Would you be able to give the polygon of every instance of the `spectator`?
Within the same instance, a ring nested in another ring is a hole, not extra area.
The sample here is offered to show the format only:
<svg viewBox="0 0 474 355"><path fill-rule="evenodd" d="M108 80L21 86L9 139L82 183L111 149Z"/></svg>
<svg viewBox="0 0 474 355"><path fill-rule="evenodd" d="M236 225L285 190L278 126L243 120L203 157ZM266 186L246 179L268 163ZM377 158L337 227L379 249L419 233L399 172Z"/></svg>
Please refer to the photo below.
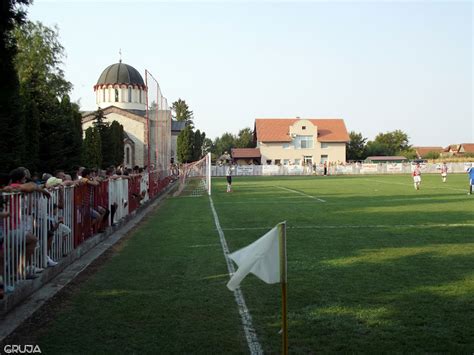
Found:
<svg viewBox="0 0 474 355"><path fill-rule="evenodd" d="M104 232L102 228L102 223L108 211L109 210L102 206L97 206L97 209L94 209L94 197L93 199L94 188L100 185L99 181L91 177L91 171L88 169L84 169L82 172L81 183L89 185L88 195L88 200L90 208L90 212L92 221L92 227L95 227L99 233Z"/></svg>
<svg viewBox="0 0 474 355"><path fill-rule="evenodd" d="M17 218L22 215L23 211L20 209L20 205L17 203L11 207L11 215L12 213L10 224L13 228L10 232L17 238L13 243L21 243L25 242L25 258L27 267L26 272L26 278L31 279L36 277L35 273L43 271L41 269L31 265L31 260L38 241L36 236L33 233L33 216L29 215L25 216L20 222ZM31 193L37 191L42 193L49 198L50 196L49 192L32 182L26 184L27 177L27 173L24 168L20 167L10 172L10 184L3 190L12 192L17 191L27 193Z"/></svg>

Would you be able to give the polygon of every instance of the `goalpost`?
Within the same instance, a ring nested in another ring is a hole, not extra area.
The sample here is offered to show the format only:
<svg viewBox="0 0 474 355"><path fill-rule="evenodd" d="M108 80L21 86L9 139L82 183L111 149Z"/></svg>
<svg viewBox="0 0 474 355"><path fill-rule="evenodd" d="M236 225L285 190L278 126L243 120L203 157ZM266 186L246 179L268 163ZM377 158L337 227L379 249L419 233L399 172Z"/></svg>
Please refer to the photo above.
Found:
<svg viewBox="0 0 474 355"><path fill-rule="evenodd" d="M196 196L201 196L205 194L211 195L211 153L207 153L203 158L198 161L181 165L179 172L179 182L178 189L174 195L174 197L183 193L187 195Z"/></svg>

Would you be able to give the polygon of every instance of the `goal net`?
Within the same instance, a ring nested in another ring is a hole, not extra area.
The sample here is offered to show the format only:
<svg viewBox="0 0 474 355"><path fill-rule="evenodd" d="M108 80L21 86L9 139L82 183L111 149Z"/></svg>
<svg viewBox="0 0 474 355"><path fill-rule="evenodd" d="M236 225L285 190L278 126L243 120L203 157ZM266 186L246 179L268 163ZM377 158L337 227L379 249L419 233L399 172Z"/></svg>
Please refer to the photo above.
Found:
<svg viewBox="0 0 474 355"><path fill-rule="evenodd" d="M198 161L182 165L179 170L179 180L178 189L174 195L175 196L181 195L194 196L201 196L206 194L211 195L211 153L208 154Z"/></svg>

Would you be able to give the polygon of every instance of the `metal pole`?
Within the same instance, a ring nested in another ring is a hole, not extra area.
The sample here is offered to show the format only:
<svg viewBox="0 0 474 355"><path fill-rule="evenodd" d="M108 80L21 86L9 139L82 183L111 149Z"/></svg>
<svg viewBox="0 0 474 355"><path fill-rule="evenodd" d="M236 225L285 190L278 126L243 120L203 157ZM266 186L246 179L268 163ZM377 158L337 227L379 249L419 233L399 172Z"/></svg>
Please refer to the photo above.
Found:
<svg viewBox="0 0 474 355"><path fill-rule="evenodd" d="M287 273L286 250L286 221L279 224L279 240L280 262L280 280L282 292L282 354L287 355L288 353L288 335L287 312Z"/></svg>

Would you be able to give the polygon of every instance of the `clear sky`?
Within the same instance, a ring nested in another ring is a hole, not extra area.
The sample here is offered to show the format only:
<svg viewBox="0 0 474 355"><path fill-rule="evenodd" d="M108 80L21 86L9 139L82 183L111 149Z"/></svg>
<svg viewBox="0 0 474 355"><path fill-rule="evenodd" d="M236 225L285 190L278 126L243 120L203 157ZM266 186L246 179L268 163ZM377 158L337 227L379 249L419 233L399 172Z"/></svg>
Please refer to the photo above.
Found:
<svg viewBox="0 0 474 355"><path fill-rule="evenodd" d="M377 133L400 129L407 132L413 145L434 146L474 142L473 93L473 25L474 7L472 1L285 1L160 2L156 1L98 1L36 0L28 9L30 19L59 27L60 38L67 55L64 65L66 77L74 86L71 99L80 101L82 110L96 109L93 87L101 73L108 65L118 62L121 48L123 62L132 65L143 74L146 68L157 78L164 94L170 102L183 98L194 112L195 125L213 139L225 132L237 133L240 129L253 126L254 118L343 118L349 131L353 130L372 140Z"/></svg>

